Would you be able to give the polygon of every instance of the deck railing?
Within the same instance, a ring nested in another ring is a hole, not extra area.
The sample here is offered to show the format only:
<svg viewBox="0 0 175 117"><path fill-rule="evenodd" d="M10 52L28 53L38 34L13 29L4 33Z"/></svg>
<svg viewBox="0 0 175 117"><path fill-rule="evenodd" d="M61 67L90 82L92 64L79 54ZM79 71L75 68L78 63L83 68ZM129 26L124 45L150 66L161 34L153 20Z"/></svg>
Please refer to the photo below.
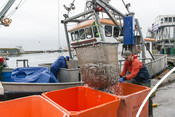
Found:
<svg viewBox="0 0 175 117"><path fill-rule="evenodd" d="M152 58L147 58L139 59L140 61L144 60L147 62L145 64L151 77L156 75L163 71L166 67L167 69L167 55L157 54L158 55L153 55L155 59L155 60L150 59ZM123 65L125 60L119 60L119 67L120 73L122 71Z"/></svg>

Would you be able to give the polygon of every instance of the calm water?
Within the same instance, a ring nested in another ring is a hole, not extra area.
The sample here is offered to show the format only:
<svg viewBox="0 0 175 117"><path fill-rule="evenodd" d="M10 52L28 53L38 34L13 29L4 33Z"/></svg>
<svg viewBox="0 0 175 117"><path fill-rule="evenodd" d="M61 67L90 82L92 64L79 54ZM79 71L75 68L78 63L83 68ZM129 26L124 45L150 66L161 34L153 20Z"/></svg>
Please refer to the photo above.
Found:
<svg viewBox="0 0 175 117"><path fill-rule="evenodd" d="M27 54L23 54L19 56L8 56L9 60L8 59L7 63L10 68L15 68L16 66L16 60L21 59L28 59L29 65L30 67L37 66L39 65L37 64L46 63L52 63L60 56L67 56L69 55L68 52L62 52L60 53L57 52L53 53L43 53ZM18 67L22 67L23 66L22 62L19 62L18 65Z"/></svg>

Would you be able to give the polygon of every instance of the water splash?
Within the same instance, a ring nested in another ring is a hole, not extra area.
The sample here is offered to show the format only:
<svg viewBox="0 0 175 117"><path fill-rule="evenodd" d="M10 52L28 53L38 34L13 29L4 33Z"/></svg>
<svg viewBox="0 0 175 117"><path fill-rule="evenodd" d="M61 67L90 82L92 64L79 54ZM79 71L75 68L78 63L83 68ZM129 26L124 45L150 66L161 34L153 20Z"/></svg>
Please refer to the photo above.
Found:
<svg viewBox="0 0 175 117"><path fill-rule="evenodd" d="M112 86L109 87L109 88L112 93L113 94L121 96L124 95L123 87L121 83L117 83L116 85Z"/></svg>
<svg viewBox="0 0 175 117"><path fill-rule="evenodd" d="M90 86L87 84L84 85L84 86L92 88L96 90L98 90L108 93L120 96L123 96L124 94L123 86L122 83L119 83L115 84L115 85L103 88L95 87Z"/></svg>

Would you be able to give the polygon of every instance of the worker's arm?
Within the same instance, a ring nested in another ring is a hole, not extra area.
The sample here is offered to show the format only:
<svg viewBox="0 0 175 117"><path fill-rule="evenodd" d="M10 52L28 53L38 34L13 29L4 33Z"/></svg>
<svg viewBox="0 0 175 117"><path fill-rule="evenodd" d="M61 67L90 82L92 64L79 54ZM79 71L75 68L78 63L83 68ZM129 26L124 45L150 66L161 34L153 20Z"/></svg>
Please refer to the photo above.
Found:
<svg viewBox="0 0 175 117"><path fill-rule="evenodd" d="M70 62L68 61L66 61L67 65L68 70L69 69L72 69L73 68Z"/></svg>
<svg viewBox="0 0 175 117"><path fill-rule="evenodd" d="M143 65L138 59L132 62L132 69L131 74L127 75L126 78L128 80L130 80L136 77L140 69L141 69Z"/></svg>
<svg viewBox="0 0 175 117"><path fill-rule="evenodd" d="M65 62L64 57L65 56L62 56L60 57L52 64L50 68L51 72L55 75L56 78L58 73L60 69L61 68L66 68L66 64L64 64L63 65L63 61L65 63L64 60Z"/></svg>
<svg viewBox="0 0 175 117"><path fill-rule="evenodd" d="M121 71L120 75L122 78L125 74L126 75L127 70L126 66L127 68L126 64L126 60L124 63L122 73Z"/></svg>

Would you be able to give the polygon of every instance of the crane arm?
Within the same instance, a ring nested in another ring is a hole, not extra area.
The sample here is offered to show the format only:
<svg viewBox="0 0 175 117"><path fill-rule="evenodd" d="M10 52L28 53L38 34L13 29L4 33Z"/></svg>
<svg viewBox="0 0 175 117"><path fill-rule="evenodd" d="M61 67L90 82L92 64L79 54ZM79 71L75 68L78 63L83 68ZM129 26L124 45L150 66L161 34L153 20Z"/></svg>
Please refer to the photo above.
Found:
<svg viewBox="0 0 175 117"><path fill-rule="evenodd" d="M10 22L11 24L11 20L9 18L5 18L4 20L5 15L10 8L13 4L15 1L16 0L9 0L5 6L0 13L0 18L1 24L5 25L9 25Z"/></svg>

